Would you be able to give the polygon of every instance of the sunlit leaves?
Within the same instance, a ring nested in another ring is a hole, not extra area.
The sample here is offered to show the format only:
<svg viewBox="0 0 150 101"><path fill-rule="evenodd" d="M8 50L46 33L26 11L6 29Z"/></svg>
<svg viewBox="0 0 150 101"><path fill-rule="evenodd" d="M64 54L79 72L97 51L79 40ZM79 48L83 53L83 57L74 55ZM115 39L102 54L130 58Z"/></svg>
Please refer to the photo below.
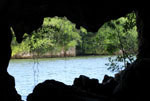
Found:
<svg viewBox="0 0 150 101"><path fill-rule="evenodd" d="M19 46L15 41L15 36L13 39L14 41L12 42L13 50L13 54L11 55L19 54L17 53L22 53L27 50L29 52L35 52L41 55L47 52L52 52L50 51L58 52L62 51L64 48L64 51L67 51L70 47L74 47L79 43L77 42L81 42L81 38L75 25L71 22L65 17L59 18L61 17L56 17L52 18L48 17L46 18L44 18L43 25L38 29L34 31L33 31L31 36L27 35L26 34L23 41ZM24 49L25 48L27 49Z"/></svg>
<svg viewBox="0 0 150 101"><path fill-rule="evenodd" d="M113 59L114 58L109 58L109 62L111 63L105 64L110 67L108 69L112 71L119 71L126 67L128 63L132 63L135 59L135 55L137 54L138 44L137 36L136 25L136 18L135 13L131 13L129 14L125 17L123 17L115 21L115 20L108 23L108 26L113 30L114 30L115 33L112 35L117 37L111 40L115 42L112 45L111 43L111 47L107 47L108 51L112 52L110 51L116 49L117 49L121 50L122 54ZM123 64L121 65L119 65L119 62L123 62ZM116 47L113 46L116 45ZM119 41L114 41L117 40Z"/></svg>

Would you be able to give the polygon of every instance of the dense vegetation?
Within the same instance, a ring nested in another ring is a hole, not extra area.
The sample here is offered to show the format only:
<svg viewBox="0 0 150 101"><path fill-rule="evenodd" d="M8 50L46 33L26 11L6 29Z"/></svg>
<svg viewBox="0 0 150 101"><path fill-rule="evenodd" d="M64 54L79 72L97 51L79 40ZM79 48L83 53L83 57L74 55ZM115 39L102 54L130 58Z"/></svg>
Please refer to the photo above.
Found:
<svg viewBox="0 0 150 101"><path fill-rule="evenodd" d="M124 53L124 55L129 56L126 54L134 54L134 56L137 52L137 34L135 21L136 17L134 13L129 13L126 17L122 17L116 20L112 20L106 23L99 29L97 33L88 32L85 28L81 27L80 29L76 29L76 25L69 21L66 17L62 17L62 18L58 17L50 18L48 17L44 19L43 24L38 30L32 32L32 36L26 34L25 33L23 42L20 44L17 43L15 37L13 37L12 46L12 56L14 56L18 54L35 53L42 55L46 53L56 54L57 53L63 51L65 56L67 50L71 47L76 47L76 54L79 55L92 55L90 54L102 55L119 54Z"/></svg>
<svg viewBox="0 0 150 101"><path fill-rule="evenodd" d="M75 24L72 23L64 17L65 18L61 18L55 17L53 18L45 18L42 26L37 30L32 32L32 36L26 34L24 35L24 39L22 43L20 44L16 43L16 41L15 37L13 38L12 47L12 56L16 55L17 54L21 54L32 53L36 53L40 55L44 54L45 53L49 52L54 54L63 50L65 55L65 51L69 49L70 47L74 47L81 41L81 37L78 32L79 31L75 28Z"/></svg>

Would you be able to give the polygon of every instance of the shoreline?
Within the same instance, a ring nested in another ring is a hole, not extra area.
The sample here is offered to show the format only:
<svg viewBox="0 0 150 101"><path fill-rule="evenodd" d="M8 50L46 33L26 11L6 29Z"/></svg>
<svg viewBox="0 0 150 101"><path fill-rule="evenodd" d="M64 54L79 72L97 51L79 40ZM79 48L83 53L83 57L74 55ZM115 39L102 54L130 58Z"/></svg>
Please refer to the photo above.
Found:
<svg viewBox="0 0 150 101"><path fill-rule="evenodd" d="M76 49L74 47L70 48L70 49L66 51L62 50L61 52L49 52L42 54L34 52L27 52L19 53L13 56L11 56L11 59L35 59L40 58L38 59L49 58L58 58L73 57L79 57L82 56L80 57L85 56L83 57L88 56L109 56L113 55L111 56L116 55L121 55L122 53L122 51L120 50L116 52L115 52L112 54L108 53L96 54L95 53L91 54L89 53L85 54L77 53Z"/></svg>
<svg viewBox="0 0 150 101"><path fill-rule="evenodd" d="M14 58L14 57L10 59L48 59L61 58L69 58L82 57L101 57L105 56L103 57L108 56L114 56L118 54L107 54L97 55L93 54L95 55L83 55L69 56L57 56L49 57L45 56L47 57L42 56L36 57L32 57L20 58L16 57L18 58Z"/></svg>

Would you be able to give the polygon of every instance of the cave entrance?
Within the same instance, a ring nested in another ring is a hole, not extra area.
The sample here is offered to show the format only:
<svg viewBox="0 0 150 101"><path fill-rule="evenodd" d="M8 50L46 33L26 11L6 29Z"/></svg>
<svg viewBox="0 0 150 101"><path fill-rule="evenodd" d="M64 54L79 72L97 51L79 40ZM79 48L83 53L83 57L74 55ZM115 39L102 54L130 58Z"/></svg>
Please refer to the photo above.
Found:
<svg viewBox="0 0 150 101"><path fill-rule="evenodd" d="M15 58L10 62L9 69L10 73L15 77L16 81L16 87L19 92L22 96L24 100L28 94L32 92L34 86L38 83L43 81L47 79L55 79L67 83L71 85L74 78L84 74L92 78L98 78L101 82L104 75L107 74L112 76L115 74L107 70L108 66L113 71L119 71L123 69L129 62L133 62L137 53L138 47L137 43L136 18L135 13L131 13L126 16L120 18L116 20L112 20L106 23L96 32L88 32L84 27L80 27L80 29L76 29L76 25L68 20L66 17L55 17L51 18L49 17L45 18L42 26L37 30L32 32L32 36L25 34L23 42L20 44L16 43L14 36L12 44L12 58ZM119 62L123 62L121 69L120 64L116 64ZM111 55L114 58L109 59L107 58ZM80 56L81 57L73 58L76 56ZM104 68L102 70L98 68ZM14 67L17 69L15 71ZM96 66L93 68L91 67ZM81 70L81 72L78 71Z"/></svg>

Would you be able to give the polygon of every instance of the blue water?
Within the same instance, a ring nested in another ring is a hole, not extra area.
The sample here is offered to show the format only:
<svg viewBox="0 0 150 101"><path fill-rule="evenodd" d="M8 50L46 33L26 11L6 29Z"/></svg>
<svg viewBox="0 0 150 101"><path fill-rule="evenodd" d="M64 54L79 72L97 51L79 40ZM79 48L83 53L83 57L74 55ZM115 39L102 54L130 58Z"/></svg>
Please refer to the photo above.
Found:
<svg viewBox="0 0 150 101"><path fill-rule="evenodd" d="M85 75L91 78L97 78L99 81L100 82L102 81L105 74L112 76L114 75L114 73L109 71L106 66L105 63L108 63L108 57L104 56L97 56L95 57L81 57L69 58L65 58L41 59L36 60L32 59L15 59L11 60L8 68L8 72L15 77L16 88L19 94L21 94L23 100L25 100L28 94L31 93L36 84L44 81L47 79L54 79L62 82L68 85L72 85L73 84L73 80L81 75Z"/></svg>

